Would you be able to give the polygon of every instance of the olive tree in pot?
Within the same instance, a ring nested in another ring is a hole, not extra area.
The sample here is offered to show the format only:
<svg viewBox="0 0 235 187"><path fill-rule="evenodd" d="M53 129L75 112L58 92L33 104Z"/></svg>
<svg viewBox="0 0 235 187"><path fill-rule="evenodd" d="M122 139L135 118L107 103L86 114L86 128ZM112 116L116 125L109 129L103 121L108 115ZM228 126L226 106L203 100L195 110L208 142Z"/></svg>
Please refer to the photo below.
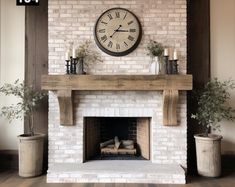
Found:
<svg viewBox="0 0 235 187"><path fill-rule="evenodd" d="M220 131L220 122L223 120L229 120L234 121L234 108L230 107L228 102L230 98L229 90L234 88L234 82L231 80L221 82L216 78L211 80L205 85L203 89L197 92L197 96L198 106L197 112L190 117L197 120L199 124L200 124L206 127L206 132L203 134L198 134L194 136L196 143L197 168L199 174L203 176L212 177L219 177L221 174L221 142L222 136L215 134L210 134L209 131L211 130L216 131L216 130Z"/></svg>
<svg viewBox="0 0 235 187"><path fill-rule="evenodd" d="M0 93L7 95L12 95L17 97L21 100L17 104L13 105L7 106L2 107L0 115L5 117L11 122L15 119L24 119L28 120L28 125L29 132L22 134L18 136L19 144L19 175L22 177L32 177L40 175L42 172L43 154L44 134L34 133L34 125L33 112L36 111L37 107L42 99L46 96L46 93L40 92L35 90L31 87L19 82L17 79L14 84L4 84L0 89Z"/></svg>

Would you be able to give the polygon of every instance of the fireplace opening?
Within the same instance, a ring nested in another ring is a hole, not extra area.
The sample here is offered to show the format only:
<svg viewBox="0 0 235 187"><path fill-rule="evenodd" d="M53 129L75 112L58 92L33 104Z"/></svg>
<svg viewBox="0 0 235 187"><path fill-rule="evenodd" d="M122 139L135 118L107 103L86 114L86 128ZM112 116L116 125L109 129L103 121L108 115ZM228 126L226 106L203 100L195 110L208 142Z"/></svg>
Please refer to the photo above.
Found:
<svg viewBox="0 0 235 187"><path fill-rule="evenodd" d="M150 118L138 117L139 118L129 117L86 117L84 121L84 139L85 143L84 150L84 161L95 160L150 160Z"/></svg>

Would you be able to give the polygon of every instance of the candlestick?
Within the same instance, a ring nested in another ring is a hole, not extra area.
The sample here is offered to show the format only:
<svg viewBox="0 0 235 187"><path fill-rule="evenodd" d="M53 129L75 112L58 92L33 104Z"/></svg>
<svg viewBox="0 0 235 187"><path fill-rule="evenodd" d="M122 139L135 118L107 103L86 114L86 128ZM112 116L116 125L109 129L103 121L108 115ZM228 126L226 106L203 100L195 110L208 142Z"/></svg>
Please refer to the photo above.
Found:
<svg viewBox="0 0 235 187"><path fill-rule="evenodd" d="M168 48L165 48L164 51L164 56L169 56L169 52Z"/></svg>
<svg viewBox="0 0 235 187"><path fill-rule="evenodd" d="M176 49L175 49L173 53L173 60L178 60L178 55Z"/></svg>
<svg viewBox="0 0 235 187"><path fill-rule="evenodd" d="M66 61L69 60L69 50L67 50L65 54L65 59Z"/></svg>
<svg viewBox="0 0 235 187"><path fill-rule="evenodd" d="M71 70L70 72L71 63L70 65L70 60L65 60L66 64L65 67L66 65L66 74L70 74Z"/></svg>
<svg viewBox="0 0 235 187"><path fill-rule="evenodd" d="M172 74L172 71L173 67L172 69L173 65L173 60L169 60L167 66L167 72L168 74Z"/></svg>
<svg viewBox="0 0 235 187"><path fill-rule="evenodd" d="M177 61L179 60L173 60L173 64L172 71L173 74L178 74L178 65Z"/></svg>
<svg viewBox="0 0 235 187"><path fill-rule="evenodd" d="M70 58L71 64L70 73L73 74L77 74L77 70L78 58L74 58L72 57Z"/></svg>
<svg viewBox="0 0 235 187"><path fill-rule="evenodd" d="M169 50L169 60L173 60L173 51L171 47Z"/></svg>
<svg viewBox="0 0 235 187"><path fill-rule="evenodd" d="M76 58L76 49L74 47L72 50L72 57L75 58Z"/></svg>
<svg viewBox="0 0 235 187"><path fill-rule="evenodd" d="M165 56L164 55L163 60L165 71L165 73L168 74L168 70L167 66L168 68L169 56Z"/></svg>

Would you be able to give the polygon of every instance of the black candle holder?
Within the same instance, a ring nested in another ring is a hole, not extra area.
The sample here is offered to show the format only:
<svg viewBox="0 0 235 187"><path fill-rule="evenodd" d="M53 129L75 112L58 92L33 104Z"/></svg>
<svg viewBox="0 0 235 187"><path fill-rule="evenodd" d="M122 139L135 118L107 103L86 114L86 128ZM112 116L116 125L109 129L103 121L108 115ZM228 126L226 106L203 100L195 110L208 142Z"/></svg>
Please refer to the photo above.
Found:
<svg viewBox="0 0 235 187"><path fill-rule="evenodd" d="M173 60L172 70L172 74L178 74L178 60Z"/></svg>
<svg viewBox="0 0 235 187"><path fill-rule="evenodd" d="M168 74L168 66L169 60L169 56L164 56L163 58L165 70L165 73Z"/></svg>
<svg viewBox="0 0 235 187"><path fill-rule="evenodd" d="M167 74L173 74L173 61L175 60L169 60L167 66Z"/></svg>
<svg viewBox="0 0 235 187"><path fill-rule="evenodd" d="M66 62L66 66L65 64L66 68L66 74L70 74L71 71L70 70L71 67L70 60L65 60Z"/></svg>
<svg viewBox="0 0 235 187"><path fill-rule="evenodd" d="M78 63L78 58L76 58L70 57L71 66L70 71L71 74L77 74L77 68L76 67Z"/></svg>

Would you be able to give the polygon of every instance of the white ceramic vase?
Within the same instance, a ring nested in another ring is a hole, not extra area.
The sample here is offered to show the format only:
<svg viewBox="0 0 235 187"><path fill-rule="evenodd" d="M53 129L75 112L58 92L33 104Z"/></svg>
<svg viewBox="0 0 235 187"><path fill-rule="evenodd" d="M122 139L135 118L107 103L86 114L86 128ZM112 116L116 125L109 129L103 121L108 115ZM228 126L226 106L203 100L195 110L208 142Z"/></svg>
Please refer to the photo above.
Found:
<svg viewBox="0 0 235 187"><path fill-rule="evenodd" d="M153 57L150 63L149 69L150 73L150 74L157 75L160 73L160 66L158 57Z"/></svg>

